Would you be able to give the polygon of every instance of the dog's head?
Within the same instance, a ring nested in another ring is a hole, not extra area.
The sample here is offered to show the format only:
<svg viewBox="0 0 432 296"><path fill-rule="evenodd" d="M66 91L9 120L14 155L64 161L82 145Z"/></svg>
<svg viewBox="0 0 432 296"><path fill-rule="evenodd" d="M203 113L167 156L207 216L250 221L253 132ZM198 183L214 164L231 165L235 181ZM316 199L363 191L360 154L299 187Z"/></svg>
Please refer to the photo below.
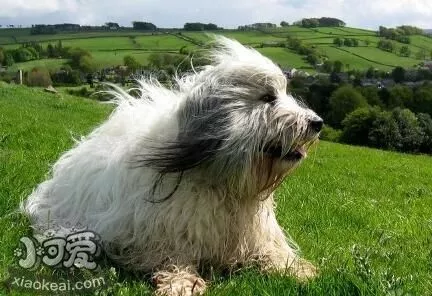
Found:
<svg viewBox="0 0 432 296"><path fill-rule="evenodd" d="M184 96L176 118L178 122L179 132L175 140L164 143L148 157L147 162L163 174L189 172L196 177L204 179L213 186L218 186L247 194L259 193L275 187L291 169L297 166L302 159L306 157L309 146L316 141L323 124L322 119L287 93L287 79L278 66L258 52L230 39L219 37L212 53L212 64L203 68L200 72L185 76L177 80L180 95Z"/></svg>

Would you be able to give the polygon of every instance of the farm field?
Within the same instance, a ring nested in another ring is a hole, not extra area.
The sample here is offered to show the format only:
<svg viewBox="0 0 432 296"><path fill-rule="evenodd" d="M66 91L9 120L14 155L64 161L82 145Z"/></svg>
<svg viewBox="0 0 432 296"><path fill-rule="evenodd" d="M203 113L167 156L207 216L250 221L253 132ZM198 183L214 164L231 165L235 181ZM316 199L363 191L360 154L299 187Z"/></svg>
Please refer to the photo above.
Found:
<svg viewBox="0 0 432 296"><path fill-rule="evenodd" d="M276 63L282 66L282 68L287 68L292 67L297 68L311 72L315 72L315 69L309 64L300 56L288 49L284 48L274 48L269 47L265 48L256 49L260 52L271 59Z"/></svg>
<svg viewBox="0 0 432 296"><path fill-rule="evenodd" d="M327 57L331 60L337 60L341 61L345 65L349 65L349 69L354 69L365 70L371 67L384 70L391 70L393 67L383 65L378 63L369 61L345 51L331 45L332 46L321 46L319 47Z"/></svg>
<svg viewBox="0 0 432 296"><path fill-rule="evenodd" d="M264 48L260 49L262 53L273 59L277 63L286 67L299 67L313 73L312 67L303 61L304 57L296 53L279 48L269 48L265 46L285 41L288 36L298 38L306 45L320 49L331 61L339 60L351 69L363 70L372 67L387 71L399 66L411 68L424 61L416 58L416 54L421 50L425 50L427 57L432 49L432 39L424 36L411 36L411 44L407 45L411 52L410 57L403 57L397 54L404 44L396 43L397 48L396 53L386 52L376 48L379 39L374 31L352 28L321 27L312 29L292 26L262 31L254 30L250 31L222 30L211 32L189 32L173 30L169 32L159 32L155 34L139 32L130 30L70 33L51 35L30 35L29 30L23 29L0 29L0 46L6 49L18 48L21 42L33 40L41 42L44 47L50 43L55 44L61 39L63 46L72 47L79 47L91 52L98 67L121 65L125 55L132 55L141 63L146 64L149 52L179 53L180 49L185 47L190 50L197 49L211 40L211 35L220 34L235 39L242 43L259 49L264 43ZM346 38L356 38L359 42L360 47L345 47L337 48L333 47L333 41L335 37ZM30 68L33 62L29 62L28 66L19 64L10 69L15 71L16 67ZM57 63L59 68L64 61L53 62L49 66L53 66Z"/></svg>
<svg viewBox="0 0 432 296"><path fill-rule="evenodd" d="M432 289L431 253L432 239L432 184L432 156L410 155L331 143L322 141L309 153L309 157L277 190L277 213L279 222L300 246L303 256L320 267L320 277L306 283L299 283L281 274L264 275L253 268L226 275L216 273L207 295L380 295L428 295ZM73 145L72 137L77 138L87 134L110 114L112 106L94 101L61 94L57 95L45 93L42 89L8 85L0 82L0 184L0 254L0 281L5 279L14 260L13 251L22 236L30 232L27 220L16 211L20 201L30 193L33 187L44 179L51 165L62 153ZM109 291L112 295L148 295L152 290L151 285L141 277L120 273ZM9 294L3 284L0 288L0 295ZM271 51L265 54L278 55Z"/></svg>

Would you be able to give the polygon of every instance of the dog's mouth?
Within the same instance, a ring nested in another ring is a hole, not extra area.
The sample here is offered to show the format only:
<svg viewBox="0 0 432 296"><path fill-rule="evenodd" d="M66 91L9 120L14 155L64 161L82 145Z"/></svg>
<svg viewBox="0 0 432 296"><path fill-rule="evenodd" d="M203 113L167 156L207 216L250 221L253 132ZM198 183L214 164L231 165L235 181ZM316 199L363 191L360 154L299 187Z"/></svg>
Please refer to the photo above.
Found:
<svg viewBox="0 0 432 296"><path fill-rule="evenodd" d="M290 161L297 161L301 160L307 156L307 151L305 146L303 145L298 145L300 146L293 147L288 153L284 154L283 155L283 150L281 146L271 146L265 149L265 154L273 158L277 158Z"/></svg>

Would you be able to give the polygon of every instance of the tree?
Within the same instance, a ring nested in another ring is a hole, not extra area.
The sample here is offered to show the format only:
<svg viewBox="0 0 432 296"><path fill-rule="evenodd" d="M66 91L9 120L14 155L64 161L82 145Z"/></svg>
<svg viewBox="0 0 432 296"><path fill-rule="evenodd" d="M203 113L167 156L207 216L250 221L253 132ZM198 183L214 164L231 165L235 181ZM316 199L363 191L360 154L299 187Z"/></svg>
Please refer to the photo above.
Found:
<svg viewBox="0 0 432 296"><path fill-rule="evenodd" d="M120 27L118 23L112 22L109 22L105 23L105 26L110 29L119 29Z"/></svg>
<svg viewBox="0 0 432 296"><path fill-rule="evenodd" d="M375 69L373 67L369 67L365 74L366 78L370 79L375 77Z"/></svg>
<svg viewBox="0 0 432 296"><path fill-rule="evenodd" d="M12 66L15 62L12 54L8 52L5 53L4 61L4 65L10 67L8 66Z"/></svg>
<svg viewBox="0 0 432 296"><path fill-rule="evenodd" d="M407 46L402 46L400 49L400 55L405 57L409 57L411 55L411 51L409 47Z"/></svg>
<svg viewBox="0 0 432 296"><path fill-rule="evenodd" d="M392 75L393 80L397 83L403 82L405 79L405 72L406 72L404 68L399 66L395 68L394 68L391 75Z"/></svg>
<svg viewBox="0 0 432 296"><path fill-rule="evenodd" d="M334 92L330 98L330 116L331 122L334 127L340 127L342 122L346 115L358 108L364 107L368 106L366 99L358 92L351 86L342 86Z"/></svg>
<svg viewBox="0 0 432 296"><path fill-rule="evenodd" d="M422 130L414 113L407 109L395 108L392 112L392 116L397 124L400 136L399 140L396 144L396 148L401 151L410 152L417 152L422 144L423 138Z"/></svg>
<svg viewBox="0 0 432 296"><path fill-rule="evenodd" d="M388 40L387 40L382 39L378 42L377 47L385 51L392 52L394 51L395 47L392 41Z"/></svg>
<svg viewBox="0 0 432 296"><path fill-rule="evenodd" d="M55 52L55 50L52 44L50 42L47 46L47 52L48 58L51 58L56 57Z"/></svg>
<svg viewBox="0 0 432 296"><path fill-rule="evenodd" d="M357 109L347 115L345 119L342 122L343 129L341 137L341 141L349 144L360 145L369 145L369 133L372 128L374 123L377 118L379 113L381 112L379 108L366 107Z"/></svg>
<svg viewBox="0 0 432 296"><path fill-rule="evenodd" d="M87 55L85 55L81 57L79 61L79 66L78 68L82 71L86 73L90 73L94 72L96 67L93 60L91 56Z"/></svg>
<svg viewBox="0 0 432 296"><path fill-rule="evenodd" d="M26 62L35 59L31 51L30 51L26 48L19 48L17 49L12 51L13 58L15 62Z"/></svg>
<svg viewBox="0 0 432 296"><path fill-rule="evenodd" d="M414 95L413 98L412 104L408 106L413 112L420 113L426 113L432 116L432 87L430 86L422 86L416 90Z"/></svg>
<svg viewBox="0 0 432 296"><path fill-rule="evenodd" d="M330 73L333 72L333 66L334 66L332 61L328 60L324 61L324 62L322 66L322 70L326 73Z"/></svg>
<svg viewBox="0 0 432 296"><path fill-rule="evenodd" d="M86 50L79 48L73 48L69 50L68 54L70 58L70 64L73 69L77 69L80 68L81 64L81 58L85 56L92 57L90 52ZM85 59L83 62L84 65L88 60L87 58L87 61Z"/></svg>
<svg viewBox="0 0 432 296"><path fill-rule="evenodd" d="M432 153L432 119L430 115L428 114L422 113L418 113L417 116L418 122L423 134L423 137L422 142L420 146L420 152L427 153Z"/></svg>
<svg viewBox="0 0 432 296"><path fill-rule="evenodd" d="M315 54L309 54L306 58L307 62L312 65L315 65L319 63L320 61L319 57Z"/></svg>
<svg viewBox="0 0 432 296"><path fill-rule="evenodd" d="M384 105L379 96L377 87L371 86L367 86L369 87L361 87L358 89L363 96L367 101L370 106L376 106L383 107L383 105Z"/></svg>
<svg viewBox="0 0 432 296"><path fill-rule="evenodd" d="M344 41L344 45L349 47L353 46L352 41L353 40L349 38L345 38Z"/></svg>
<svg viewBox="0 0 432 296"><path fill-rule="evenodd" d="M336 37L335 39L334 37L333 44L339 47L343 46L344 42L342 38L338 37Z"/></svg>
<svg viewBox="0 0 432 296"><path fill-rule="evenodd" d="M289 23L285 21L282 21L280 24L281 27L288 27L289 25Z"/></svg>
<svg viewBox="0 0 432 296"><path fill-rule="evenodd" d="M30 72L26 72L26 77L25 81L26 85L31 86L35 86L46 87L53 84L52 83L48 70L44 68L33 68Z"/></svg>
<svg viewBox="0 0 432 296"><path fill-rule="evenodd" d="M216 30L221 29L215 24L210 23L206 24L198 22L194 23L185 23L184 26L184 30L189 31L199 31L208 30L206 31L212 30Z"/></svg>
<svg viewBox="0 0 432 296"><path fill-rule="evenodd" d="M5 59L5 55L3 49L4 48L0 48L0 65L3 65L3 63Z"/></svg>
<svg viewBox="0 0 432 296"><path fill-rule="evenodd" d="M387 108L392 109L398 107L405 107L412 106L413 98L413 92L411 88L406 86L400 85L396 85L390 89L390 94L389 99L387 103Z"/></svg>
<svg viewBox="0 0 432 296"><path fill-rule="evenodd" d="M140 64L133 56L129 55L125 55L123 59L124 64L130 71L134 72L142 66Z"/></svg>
<svg viewBox="0 0 432 296"><path fill-rule="evenodd" d="M379 148L388 149L395 149L400 140L400 135L397 123L392 116L391 112L385 111L377 114L377 116L372 125L370 129L368 137L368 141L370 146Z"/></svg>
<svg viewBox="0 0 432 296"><path fill-rule="evenodd" d="M333 71L337 73L341 73L343 70L343 66L344 66L342 62L338 60L336 60L335 62L334 60L333 67Z"/></svg>
<svg viewBox="0 0 432 296"><path fill-rule="evenodd" d="M153 24L149 22L134 21L132 22L133 26L133 29L135 30L139 30L156 31L157 29L157 27Z"/></svg>
<svg viewBox="0 0 432 296"><path fill-rule="evenodd" d="M416 58L420 60L425 60L427 56L427 54L426 50L422 48L422 49L419 50L416 54Z"/></svg>

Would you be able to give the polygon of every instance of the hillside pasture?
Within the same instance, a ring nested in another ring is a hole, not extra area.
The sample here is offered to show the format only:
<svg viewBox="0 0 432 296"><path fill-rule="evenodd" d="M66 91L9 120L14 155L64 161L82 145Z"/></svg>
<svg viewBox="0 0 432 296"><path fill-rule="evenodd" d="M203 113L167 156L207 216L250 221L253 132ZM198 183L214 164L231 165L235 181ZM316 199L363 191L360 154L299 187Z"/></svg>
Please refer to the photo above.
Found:
<svg viewBox="0 0 432 296"><path fill-rule="evenodd" d="M273 48L270 47L266 48L262 48L256 49L260 52L271 59L276 63L282 66L282 68L295 68L302 69L308 71L314 71L313 67L309 64L300 56L288 49L284 48Z"/></svg>
<svg viewBox="0 0 432 296"><path fill-rule="evenodd" d="M241 296L266 295L428 295L432 288L431 257L432 217L432 160L430 156L410 155L331 143L321 142L309 152L309 156L300 167L286 179L276 192L278 221L300 246L303 256L318 266L320 270L320 276L308 282L299 283L284 274L265 274L254 268L249 268L226 274L214 272L207 296L237 295ZM87 134L110 114L112 106L63 94L48 94L39 89L0 84L0 181L0 235L1 243L0 280L4 280L8 275L8 269L16 260L13 251L18 246L20 237L31 233L27 219L16 211L20 201L26 198L37 184L45 179L51 166L63 152L73 146L73 139ZM114 283L107 292L111 295L149 295L152 290L151 284L142 276L127 273L114 266ZM6 285L0 285L0 294L11 294ZM11 295L24 295L19 292Z"/></svg>

